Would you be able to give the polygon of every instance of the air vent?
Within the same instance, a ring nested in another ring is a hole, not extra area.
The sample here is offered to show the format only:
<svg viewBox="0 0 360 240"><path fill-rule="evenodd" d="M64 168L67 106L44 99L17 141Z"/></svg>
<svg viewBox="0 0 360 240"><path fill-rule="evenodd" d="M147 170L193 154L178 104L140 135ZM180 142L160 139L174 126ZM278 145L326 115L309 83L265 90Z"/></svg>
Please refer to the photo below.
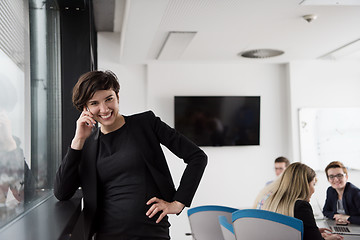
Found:
<svg viewBox="0 0 360 240"><path fill-rule="evenodd" d="M269 49L253 49L255 50L250 50L239 53L238 55L242 57L249 58L266 58L275 57L284 54L284 52L279 50Z"/></svg>

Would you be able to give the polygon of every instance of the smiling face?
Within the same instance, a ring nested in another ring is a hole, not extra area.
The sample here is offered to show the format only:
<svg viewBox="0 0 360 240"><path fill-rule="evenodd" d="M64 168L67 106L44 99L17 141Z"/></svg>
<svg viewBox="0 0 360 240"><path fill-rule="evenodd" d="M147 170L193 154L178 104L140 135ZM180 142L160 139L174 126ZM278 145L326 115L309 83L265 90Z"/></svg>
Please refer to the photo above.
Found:
<svg viewBox="0 0 360 240"><path fill-rule="evenodd" d="M345 188L348 178L347 174L345 174L342 168L330 168L327 170L328 180L329 182L334 189L338 190L342 190Z"/></svg>
<svg viewBox="0 0 360 240"><path fill-rule="evenodd" d="M121 121L121 116L119 113L119 96L112 90L97 90L93 96L87 103L88 110L93 114L93 118L97 121L102 125L102 129L106 130L106 132L110 132L118 128Z"/></svg>

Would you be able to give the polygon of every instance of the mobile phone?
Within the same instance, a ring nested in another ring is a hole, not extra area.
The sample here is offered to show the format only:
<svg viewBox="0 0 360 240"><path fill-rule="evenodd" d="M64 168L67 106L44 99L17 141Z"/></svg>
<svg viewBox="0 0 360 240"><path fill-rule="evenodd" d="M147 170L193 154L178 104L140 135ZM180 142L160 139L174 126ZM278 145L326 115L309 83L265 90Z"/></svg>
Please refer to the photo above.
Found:
<svg viewBox="0 0 360 240"><path fill-rule="evenodd" d="M88 107L86 107L87 111L89 111L91 113ZM96 124L92 124L94 128L96 125ZM87 123L87 125L88 125L88 124Z"/></svg>

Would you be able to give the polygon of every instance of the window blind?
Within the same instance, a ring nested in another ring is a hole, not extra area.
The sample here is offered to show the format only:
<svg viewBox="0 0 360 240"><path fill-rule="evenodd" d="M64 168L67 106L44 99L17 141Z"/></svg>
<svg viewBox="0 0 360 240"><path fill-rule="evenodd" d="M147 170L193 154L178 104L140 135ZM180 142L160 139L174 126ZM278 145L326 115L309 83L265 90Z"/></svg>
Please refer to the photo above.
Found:
<svg viewBox="0 0 360 240"><path fill-rule="evenodd" d="M25 45L28 40L29 27L28 24L28 8L27 1L21 0L0 0L0 48L20 69L24 70L25 62Z"/></svg>

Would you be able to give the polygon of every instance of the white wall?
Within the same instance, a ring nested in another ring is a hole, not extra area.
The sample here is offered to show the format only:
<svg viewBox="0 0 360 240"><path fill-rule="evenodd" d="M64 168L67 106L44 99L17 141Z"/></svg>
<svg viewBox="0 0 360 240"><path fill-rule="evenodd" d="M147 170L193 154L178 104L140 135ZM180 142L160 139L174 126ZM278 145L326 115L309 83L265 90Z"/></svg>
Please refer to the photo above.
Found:
<svg viewBox="0 0 360 240"><path fill-rule="evenodd" d="M98 33L98 39L99 69L112 69L119 77L121 86L120 97L120 110L124 115L151 109L172 127L174 122L173 96L178 95L228 95L261 96L261 109L260 146L218 147L202 147L210 159L202 181L195 196L192 206L211 204L216 204L242 208L251 206L256 195L268 180L274 178L273 161L277 156L283 155L289 157L293 161L299 161L297 110L301 107L348 107L360 105L360 69L351 63L342 64L334 62L309 61L305 62L294 62L288 65L231 63L227 64L222 63L151 63L146 66L142 65L125 65L120 63L119 56L119 50L120 36L113 33ZM173 240L192 239L185 236L185 232L190 232L186 211L179 216L171 216L171 235ZM175 183L178 183L185 165L164 148ZM313 198L322 204L325 197L325 191L328 185L323 173L318 172L319 183ZM349 180L360 187L360 172L350 172ZM315 212L319 211L313 204Z"/></svg>
<svg viewBox="0 0 360 240"><path fill-rule="evenodd" d="M318 61L311 61L293 62L289 64L289 68L291 113L291 127L293 132L294 150L294 160L300 161L299 146L298 115L298 110L303 107L360 107L360 96L359 92L360 88L360 67L358 62L348 62L322 61L316 60Z"/></svg>

